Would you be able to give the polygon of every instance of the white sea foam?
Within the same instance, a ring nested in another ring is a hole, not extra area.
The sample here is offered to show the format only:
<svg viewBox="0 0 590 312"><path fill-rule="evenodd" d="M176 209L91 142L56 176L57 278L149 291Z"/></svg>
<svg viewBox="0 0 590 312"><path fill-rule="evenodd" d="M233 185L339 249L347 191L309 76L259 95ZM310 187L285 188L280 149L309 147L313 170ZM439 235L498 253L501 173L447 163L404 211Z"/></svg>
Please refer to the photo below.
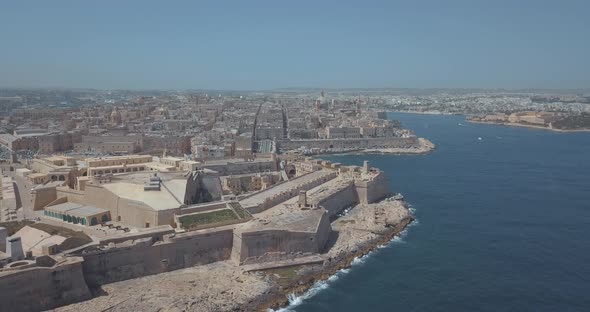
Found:
<svg viewBox="0 0 590 312"><path fill-rule="evenodd" d="M353 207L348 207L338 214L337 213L337 217L342 217L347 215Z"/></svg>
<svg viewBox="0 0 590 312"><path fill-rule="evenodd" d="M321 291L328 288L331 284L335 282L344 275L349 273L353 267L364 264L370 256L371 256L380 249L386 248L393 244L406 243L403 239L408 233L408 227L419 225L418 219L414 219L414 221L408 225L405 229L391 239L388 243L377 246L377 248L364 255L356 257L352 260L350 268L341 269L331 276L326 280L317 282L309 289L304 293L298 296L294 294L289 294L287 297L289 301L289 305L287 307L277 310L268 309L268 312L286 312L293 311L294 308L302 303L306 300L313 297ZM409 208L413 215L415 212L415 208Z"/></svg>
<svg viewBox="0 0 590 312"><path fill-rule="evenodd" d="M328 280L315 282L314 285L303 294L299 296L290 293L287 297L289 302L289 306L278 310L274 310L270 309L267 311L282 312L293 311L293 308L301 304L307 299L311 298L317 294L321 291L328 288L330 284L338 280L342 276L350 272L350 269L341 269L327 279Z"/></svg>
<svg viewBox="0 0 590 312"><path fill-rule="evenodd" d="M352 266L359 265L365 262L366 260L366 255L362 255L364 256L356 257L355 257L351 263Z"/></svg>

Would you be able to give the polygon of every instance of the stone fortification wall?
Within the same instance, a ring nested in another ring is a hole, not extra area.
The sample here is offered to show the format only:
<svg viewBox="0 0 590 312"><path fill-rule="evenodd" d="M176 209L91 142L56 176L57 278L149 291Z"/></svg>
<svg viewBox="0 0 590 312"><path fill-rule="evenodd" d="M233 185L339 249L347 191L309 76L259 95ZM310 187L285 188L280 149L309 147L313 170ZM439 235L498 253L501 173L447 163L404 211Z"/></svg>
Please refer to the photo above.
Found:
<svg viewBox="0 0 590 312"><path fill-rule="evenodd" d="M293 230L269 229L254 230L247 232L234 233L233 240L234 247L232 253L232 260L239 264L244 264L271 261L283 260L290 257L307 254L316 254L321 252L324 248L331 232L331 227L327 213L322 213L316 231L312 232L300 231Z"/></svg>
<svg viewBox="0 0 590 312"><path fill-rule="evenodd" d="M263 192L268 193L270 197L266 197L263 202L253 206L243 205L246 210L252 214L255 213L259 213L283 202L298 195L300 190L309 190L318 186L337 177L338 173L336 171L332 171L322 175L320 175L315 179L304 182L299 181L305 181L305 176L300 176L294 179L280 183L274 186L282 184L288 184L293 185L284 191L278 193L274 193L273 188L264 190L253 195L253 196L257 196ZM244 203L245 197L240 203Z"/></svg>
<svg viewBox="0 0 590 312"><path fill-rule="evenodd" d="M118 237L111 237L103 238L99 239L99 245L105 245L111 243L122 243L126 241L133 240L137 240L149 237L153 240L164 240L165 236L175 233L175 230L170 226L161 226L148 231L129 234L128 232L126 236Z"/></svg>
<svg viewBox="0 0 590 312"><path fill-rule="evenodd" d="M47 205L58 198L57 192L55 187L41 187L34 190L32 195L33 199L33 210L41 210ZM28 191L27 189L22 191Z"/></svg>
<svg viewBox="0 0 590 312"><path fill-rule="evenodd" d="M327 210L329 217L333 217L345 209L353 206L359 203L359 199L357 194L357 190L352 180L351 180L336 186L338 187L331 188L320 194L317 197L312 195L309 201L309 203L315 206L321 206Z"/></svg>
<svg viewBox="0 0 590 312"><path fill-rule="evenodd" d="M270 172L277 171L278 167L276 161L269 158L268 160L262 160L250 161L238 162L216 163L206 163L198 167L200 168L204 168L216 171L221 175L232 175L263 172L272 171Z"/></svg>
<svg viewBox="0 0 590 312"><path fill-rule="evenodd" d="M58 198L65 197L67 198L67 201L82 204L86 203L84 201L85 192L83 191L71 189L68 187L56 187L57 196Z"/></svg>
<svg viewBox="0 0 590 312"><path fill-rule="evenodd" d="M26 269L3 272L0 272L0 311L36 311L52 309L64 305L89 299L92 297L84 279L82 268L82 258L76 257L68 258L68 263L63 263L50 267L35 267Z"/></svg>
<svg viewBox="0 0 590 312"><path fill-rule="evenodd" d="M359 180L355 180L356 189L360 203L373 203L378 201L387 197L391 194L388 181L383 172L378 172L372 179L367 181Z"/></svg>
<svg viewBox="0 0 590 312"><path fill-rule="evenodd" d="M383 138L369 138L347 139L333 139L285 140L279 141L279 148L282 150L290 150L299 148L303 146L307 148L315 148L326 149L330 148L341 149L352 149L375 148L404 148L417 147L420 145L417 137L402 138L396 137L385 137Z"/></svg>
<svg viewBox="0 0 590 312"><path fill-rule="evenodd" d="M84 259L83 265L84 275L89 286L94 287L104 284L183 268L198 265L229 259L233 242L232 229L216 230L178 234L174 237L170 237L161 242L152 243L152 239L148 238L138 240L132 243L128 242L109 249L84 253L81 255Z"/></svg>

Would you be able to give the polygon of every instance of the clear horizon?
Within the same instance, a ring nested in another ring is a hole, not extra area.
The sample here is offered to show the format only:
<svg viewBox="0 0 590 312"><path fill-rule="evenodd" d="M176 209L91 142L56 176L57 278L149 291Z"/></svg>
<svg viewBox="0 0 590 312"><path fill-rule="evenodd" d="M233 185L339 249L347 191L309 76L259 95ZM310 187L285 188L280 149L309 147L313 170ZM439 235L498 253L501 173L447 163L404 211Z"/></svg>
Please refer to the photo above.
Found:
<svg viewBox="0 0 590 312"><path fill-rule="evenodd" d="M348 1L280 3L275 1L227 2L173 2L139 1L87 3L60 0L49 2L4 2L0 14L0 35L5 43L0 51L0 88L11 88L129 90L208 90L269 91L277 89L520 89L585 90L589 89L590 43L585 39L590 34L589 3L577 0L559 1L469 1L465 0L404 2L398 1L370 1L354 4Z"/></svg>

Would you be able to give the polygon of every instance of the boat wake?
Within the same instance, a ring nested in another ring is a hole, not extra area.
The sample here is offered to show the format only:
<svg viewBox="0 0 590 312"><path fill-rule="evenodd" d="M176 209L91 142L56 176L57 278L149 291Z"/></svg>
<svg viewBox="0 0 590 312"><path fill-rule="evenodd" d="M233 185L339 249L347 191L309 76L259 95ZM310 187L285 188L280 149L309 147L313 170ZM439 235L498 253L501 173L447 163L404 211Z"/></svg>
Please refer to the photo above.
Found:
<svg viewBox="0 0 590 312"><path fill-rule="evenodd" d="M295 311L294 309L308 299L312 298L323 290L327 289L332 284L342 277L349 273L356 266L362 265L374 254L380 250L389 247L394 244L405 244L404 238L408 235L408 229L419 224L418 219L414 219L406 228L388 242L384 244L377 246L377 248L362 256L355 257L351 263L350 268L340 269L326 280L316 282L313 286L304 293L298 296L294 294L289 294L288 297L289 304L287 307L276 310L269 309L268 312L282 312ZM414 216L416 209L411 207L410 207L409 209Z"/></svg>

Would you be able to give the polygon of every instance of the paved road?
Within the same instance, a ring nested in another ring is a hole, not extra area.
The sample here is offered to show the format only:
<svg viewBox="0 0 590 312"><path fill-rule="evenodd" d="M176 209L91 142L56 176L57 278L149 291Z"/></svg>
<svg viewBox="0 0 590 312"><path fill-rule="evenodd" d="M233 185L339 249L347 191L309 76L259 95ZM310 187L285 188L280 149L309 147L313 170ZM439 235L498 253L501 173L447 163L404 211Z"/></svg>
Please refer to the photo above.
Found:
<svg viewBox="0 0 590 312"><path fill-rule="evenodd" d="M34 219L37 215L37 213L33 212L32 205L32 200L31 189L34 185L27 181L27 179L23 177L16 176L15 171L10 171L3 166L3 174L7 176L12 177L14 182L14 190L17 203L17 207L22 207L17 215L19 220L26 219Z"/></svg>

